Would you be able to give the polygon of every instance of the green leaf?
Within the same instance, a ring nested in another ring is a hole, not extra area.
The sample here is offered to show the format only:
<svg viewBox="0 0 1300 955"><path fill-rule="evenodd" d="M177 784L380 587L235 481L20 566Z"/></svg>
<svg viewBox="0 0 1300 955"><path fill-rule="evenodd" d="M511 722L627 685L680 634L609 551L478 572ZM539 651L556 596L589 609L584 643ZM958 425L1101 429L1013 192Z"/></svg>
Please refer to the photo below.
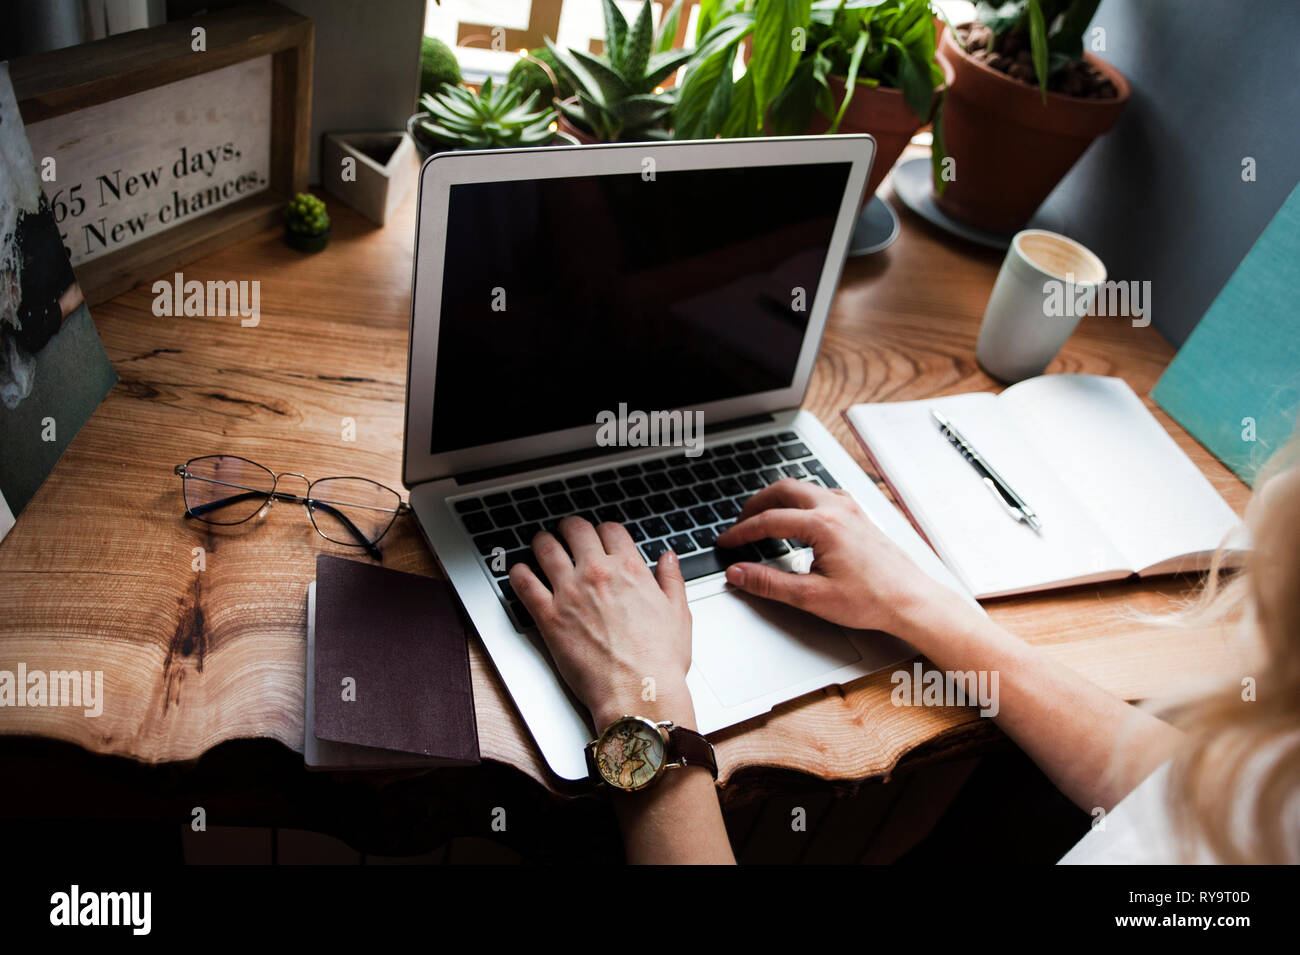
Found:
<svg viewBox="0 0 1300 955"><path fill-rule="evenodd" d="M752 90L753 81L751 73L747 71L735 85L731 105L718 132L723 138L746 138L761 134L760 125L760 118L757 113L756 100Z"/></svg>
<svg viewBox="0 0 1300 955"><path fill-rule="evenodd" d="M680 94L673 116L673 125L676 137L682 139L709 139L715 137L730 106L732 94L732 73L730 64L735 57L736 49L734 44L692 70Z"/></svg>
<svg viewBox="0 0 1300 955"><path fill-rule="evenodd" d="M673 49L680 21L680 16L684 0L675 0L672 6L666 11L661 19L654 47L654 53L663 53Z"/></svg>
<svg viewBox="0 0 1300 955"><path fill-rule="evenodd" d="M614 142L621 130L616 119L605 106L589 97L583 91L579 90L577 96L584 115L584 123L598 139L607 142Z"/></svg>
<svg viewBox="0 0 1300 955"><path fill-rule="evenodd" d="M623 50L628 28L625 18L613 0L603 0L606 31L605 43L607 55L611 64L618 70L622 70L623 62Z"/></svg>
<svg viewBox="0 0 1300 955"><path fill-rule="evenodd" d="M947 187L947 182L942 178L943 162L947 155L943 135L943 116L944 96L940 96L934 110L932 125L931 165L932 179L932 186L935 194L941 196Z"/></svg>
<svg viewBox="0 0 1300 955"><path fill-rule="evenodd" d="M627 37L623 51L623 59L620 71L629 83L635 83L644 76L653 41L653 18L650 0L644 0L642 7Z"/></svg>
<svg viewBox="0 0 1300 955"><path fill-rule="evenodd" d="M738 13L727 17L716 25L699 47L680 93L672 122L679 138L710 138L716 134L716 130L706 132L701 123L725 74L728 97L731 91L732 72L738 45L753 28L753 16L746 13Z"/></svg>
<svg viewBox="0 0 1300 955"><path fill-rule="evenodd" d="M569 103L560 100L556 102L556 109L569 120L573 124L590 132L594 135L595 131L590 129L587 117L585 113L580 107L576 107Z"/></svg>
<svg viewBox="0 0 1300 955"><path fill-rule="evenodd" d="M700 0L698 7L696 41L699 45L718 22L725 18L728 0Z"/></svg>
<svg viewBox="0 0 1300 955"><path fill-rule="evenodd" d="M1068 58L1066 62L1081 59L1083 54L1083 35L1093 18L1101 0L1073 0L1067 7L1057 30L1050 39L1050 46L1053 53L1063 54Z"/></svg>
<svg viewBox="0 0 1300 955"><path fill-rule="evenodd" d="M1027 0L1031 49L1035 71L1040 87L1042 102L1046 105L1048 75L1048 56L1049 52L1044 17L1040 0Z"/></svg>
<svg viewBox="0 0 1300 955"><path fill-rule="evenodd" d="M625 99L614 107L613 111L622 124L625 135L630 131L652 126L662 121L669 113L671 104L664 101L662 97L651 95L634 95Z"/></svg>
<svg viewBox="0 0 1300 955"><path fill-rule="evenodd" d="M845 79L845 94L828 132L832 134L837 133L842 119L853 96L856 87L860 65L869 37L867 33L860 33L854 45Z"/></svg>
<svg viewBox="0 0 1300 955"><path fill-rule="evenodd" d="M816 56L806 58L799 63L791 80L771 104L767 122L773 135L801 135L807 132L813 117L818 82L815 74Z"/></svg>
<svg viewBox="0 0 1300 955"><path fill-rule="evenodd" d="M587 70L599 88L601 102L608 105L621 99L630 93L629 85L620 74L602 60L580 49L570 49L570 54Z"/></svg>
<svg viewBox="0 0 1300 955"><path fill-rule="evenodd" d="M789 81L800 59L800 52L794 48L795 28L807 28L810 20L811 0L756 0L752 51L745 75L753 74L753 94L757 113L766 112L767 107Z"/></svg>
<svg viewBox="0 0 1300 955"><path fill-rule="evenodd" d="M567 74L567 79L577 92L584 92L590 97L598 97L602 95L600 85L569 51L563 50L554 44L549 38L545 38L546 47L555 59L560 69Z"/></svg>
<svg viewBox="0 0 1300 955"><path fill-rule="evenodd" d="M921 63L909 55L903 55L900 60L899 69L899 85L905 101L909 108L923 124L928 118L933 104L934 89L927 63Z"/></svg>
<svg viewBox="0 0 1300 955"><path fill-rule="evenodd" d="M655 54L651 56L646 69L646 74L640 88L640 92L649 92L693 58L694 50L674 50Z"/></svg>

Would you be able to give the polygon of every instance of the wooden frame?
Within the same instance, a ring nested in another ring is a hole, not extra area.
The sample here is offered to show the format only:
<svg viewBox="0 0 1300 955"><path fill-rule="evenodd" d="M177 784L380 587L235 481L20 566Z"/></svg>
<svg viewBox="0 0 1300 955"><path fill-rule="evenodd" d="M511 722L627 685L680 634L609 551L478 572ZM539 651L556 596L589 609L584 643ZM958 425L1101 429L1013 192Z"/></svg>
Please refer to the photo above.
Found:
<svg viewBox="0 0 1300 955"><path fill-rule="evenodd" d="M87 301L93 305L278 222L283 203L294 194L306 190L308 177L314 25L311 21L273 2L247 4L114 36L95 42L15 59L10 64L10 75L24 123L28 125L267 55L272 57L270 188L78 265L77 275ZM201 26L206 30L206 53L191 53L191 30Z"/></svg>

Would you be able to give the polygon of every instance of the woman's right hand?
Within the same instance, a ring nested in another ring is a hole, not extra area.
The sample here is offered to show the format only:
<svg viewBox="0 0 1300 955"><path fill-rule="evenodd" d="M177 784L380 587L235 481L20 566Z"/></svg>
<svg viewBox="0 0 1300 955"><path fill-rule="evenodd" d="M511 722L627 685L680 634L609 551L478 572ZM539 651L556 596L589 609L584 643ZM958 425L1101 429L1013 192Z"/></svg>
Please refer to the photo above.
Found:
<svg viewBox="0 0 1300 955"><path fill-rule="evenodd" d="M814 560L809 574L796 574L758 563L736 563L727 568L727 582L746 592L792 605L835 623L853 628L883 630L907 639L938 614L974 612L955 592L927 575L864 514L852 497L842 490L832 490L788 477L756 493L744 506L735 524L717 538L717 546L731 548L768 538L795 538L813 546Z"/></svg>

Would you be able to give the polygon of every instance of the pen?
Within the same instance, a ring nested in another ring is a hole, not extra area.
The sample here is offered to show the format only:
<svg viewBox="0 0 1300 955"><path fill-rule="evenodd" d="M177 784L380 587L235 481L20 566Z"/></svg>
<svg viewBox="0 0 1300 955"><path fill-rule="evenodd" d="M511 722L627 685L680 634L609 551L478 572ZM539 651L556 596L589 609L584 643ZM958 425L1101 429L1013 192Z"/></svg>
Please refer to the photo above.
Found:
<svg viewBox="0 0 1300 955"><path fill-rule="evenodd" d="M934 409L930 409L930 413L944 436L974 468L994 496L1013 519L1024 522L1036 531L1040 531L1041 523L1034 511L968 441L947 418Z"/></svg>

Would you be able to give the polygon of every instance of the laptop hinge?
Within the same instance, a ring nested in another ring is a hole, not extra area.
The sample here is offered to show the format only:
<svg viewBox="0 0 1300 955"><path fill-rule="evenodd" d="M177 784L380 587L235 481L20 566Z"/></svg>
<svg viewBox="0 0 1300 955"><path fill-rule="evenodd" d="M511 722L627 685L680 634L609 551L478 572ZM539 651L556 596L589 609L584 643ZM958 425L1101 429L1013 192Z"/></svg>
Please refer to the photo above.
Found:
<svg viewBox="0 0 1300 955"><path fill-rule="evenodd" d="M580 449L573 451L485 468L451 476L459 485L466 485L496 479L530 471L543 469L575 461L583 461L628 451L629 447L619 446ZM708 425L704 429L705 434L716 433L737 428L772 422L775 418L767 412ZM651 451L655 448L645 448L640 450Z"/></svg>

